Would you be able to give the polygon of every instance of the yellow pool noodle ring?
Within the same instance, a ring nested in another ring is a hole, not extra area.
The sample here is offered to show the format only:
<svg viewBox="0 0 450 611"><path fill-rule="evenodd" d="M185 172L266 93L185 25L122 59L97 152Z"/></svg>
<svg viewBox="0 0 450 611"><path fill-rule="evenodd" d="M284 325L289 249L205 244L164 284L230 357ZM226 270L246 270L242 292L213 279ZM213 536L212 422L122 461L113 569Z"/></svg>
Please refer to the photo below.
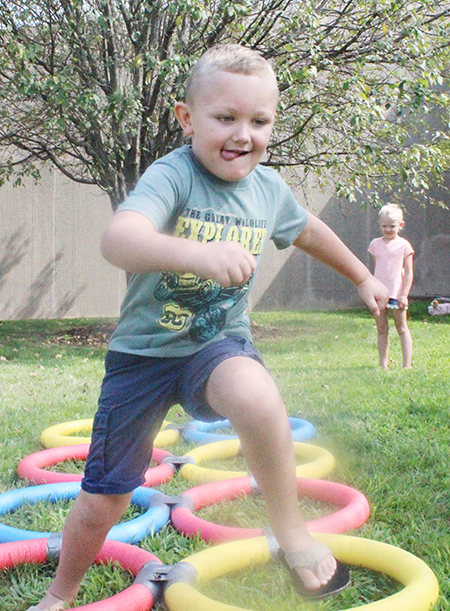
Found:
<svg viewBox="0 0 450 611"><path fill-rule="evenodd" d="M400 591L381 600L351 608L352 611L429 611L436 602L439 595L439 585L433 572L426 563L407 551L381 542L345 535L319 534L314 533L314 538L326 544L340 561L349 565L360 566L373 571L386 574L402 584L404 588ZM267 537L258 537L221 544L198 553L182 561L191 564L197 571L196 585L200 585L239 569L247 568L255 564L264 564L270 561L270 549ZM169 585L165 593L165 603L170 611L251 611L251 610L222 603L206 597L189 584L177 582Z"/></svg>
<svg viewBox="0 0 450 611"><path fill-rule="evenodd" d="M233 439L216 442L198 447L190 451L185 455L192 457L197 464L186 464L182 466L179 473L184 478L196 484L205 483L233 478L243 477L249 474L245 471L230 471L209 469L198 465L205 460L218 458L223 459L232 458L238 455L240 451L240 444L239 439ZM324 477L331 472L335 465L335 460L331 453L318 446L294 441L295 456L305 462L296 468L296 477L306 477L319 479Z"/></svg>
<svg viewBox="0 0 450 611"><path fill-rule="evenodd" d="M70 421L52 426L44 430L40 437L41 444L46 448L50 448L59 447L67 445L86 444L91 442L91 437L86 437L74 436L74 434L83 432L88 433L92 433L93 418L80 420ZM179 438L179 432L173 429L163 430L171 423L164 421L161 430L155 438L154 446L158 448L168 447L175 444Z"/></svg>

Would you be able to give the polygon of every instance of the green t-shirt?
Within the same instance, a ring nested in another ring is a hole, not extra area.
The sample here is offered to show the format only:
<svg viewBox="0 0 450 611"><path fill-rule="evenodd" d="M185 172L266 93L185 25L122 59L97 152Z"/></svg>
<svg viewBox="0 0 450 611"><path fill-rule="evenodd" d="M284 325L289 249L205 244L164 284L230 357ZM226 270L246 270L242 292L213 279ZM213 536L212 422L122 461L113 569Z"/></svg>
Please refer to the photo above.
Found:
<svg viewBox="0 0 450 611"><path fill-rule="evenodd" d="M152 164L144 174L133 191L119 209L139 212L151 220L157 230L163 233L202 242L225 240L241 242L258 260L269 238L280 249L290 246L305 226L308 218L307 212L300 206L289 188L275 170L259 165L243 180L236 182L223 181L204 169L196 160L190 146L183 146ZM150 274L134 274L130 280L118 324L109 346L111 350L148 356L172 357L193 354L206 344L230 336L240 336L251 339L247 314L248 292L256 275L244 286L224 288L211 280L203 280L190 273L180 275L162 272Z"/></svg>

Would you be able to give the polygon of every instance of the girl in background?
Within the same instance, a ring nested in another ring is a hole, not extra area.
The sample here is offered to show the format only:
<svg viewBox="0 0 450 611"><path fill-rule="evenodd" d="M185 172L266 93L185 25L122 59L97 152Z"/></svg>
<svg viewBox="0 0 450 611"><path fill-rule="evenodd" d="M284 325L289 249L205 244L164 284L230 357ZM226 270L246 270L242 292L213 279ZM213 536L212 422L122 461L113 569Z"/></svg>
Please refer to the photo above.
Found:
<svg viewBox="0 0 450 611"><path fill-rule="evenodd" d="M376 318L378 337L378 346L380 366L386 370L388 366L389 340L389 332L388 309L392 310L395 326L400 338L403 360L403 367L409 369L412 364L412 338L407 322L408 297L413 281L413 255L414 251L410 243L398 235L404 224L402 208L395 204L388 204L380 208L378 222L383 237L373 239L368 248L374 267L374 276L388 288L390 298L386 309L381 310L380 316Z"/></svg>

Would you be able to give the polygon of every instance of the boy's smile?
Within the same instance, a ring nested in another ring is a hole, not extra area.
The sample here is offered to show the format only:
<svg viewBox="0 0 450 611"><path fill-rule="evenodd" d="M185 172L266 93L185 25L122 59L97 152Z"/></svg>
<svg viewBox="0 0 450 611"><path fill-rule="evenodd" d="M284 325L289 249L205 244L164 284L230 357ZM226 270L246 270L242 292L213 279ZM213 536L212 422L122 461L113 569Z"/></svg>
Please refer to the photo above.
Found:
<svg viewBox="0 0 450 611"><path fill-rule="evenodd" d="M216 71L205 83L201 91L196 92L194 104L178 103L175 107L175 112L185 134L192 136L192 146L195 157L203 166L217 177L227 181L238 181L249 175L263 157L270 139L276 115L278 92L275 81L268 72L250 75Z"/></svg>

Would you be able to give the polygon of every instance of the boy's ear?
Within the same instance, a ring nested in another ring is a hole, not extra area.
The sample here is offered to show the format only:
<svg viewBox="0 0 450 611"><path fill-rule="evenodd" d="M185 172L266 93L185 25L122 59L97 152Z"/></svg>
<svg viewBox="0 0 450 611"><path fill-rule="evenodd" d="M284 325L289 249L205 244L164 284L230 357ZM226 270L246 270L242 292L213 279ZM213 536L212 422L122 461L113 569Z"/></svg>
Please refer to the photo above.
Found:
<svg viewBox="0 0 450 611"><path fill-rule="evenodd" d="M193 128L191 118L191 112L189 106L184 102L176 102L174 109L175 115L179 123L183 130L183 133L187 136L193 135Z"/></svg>

